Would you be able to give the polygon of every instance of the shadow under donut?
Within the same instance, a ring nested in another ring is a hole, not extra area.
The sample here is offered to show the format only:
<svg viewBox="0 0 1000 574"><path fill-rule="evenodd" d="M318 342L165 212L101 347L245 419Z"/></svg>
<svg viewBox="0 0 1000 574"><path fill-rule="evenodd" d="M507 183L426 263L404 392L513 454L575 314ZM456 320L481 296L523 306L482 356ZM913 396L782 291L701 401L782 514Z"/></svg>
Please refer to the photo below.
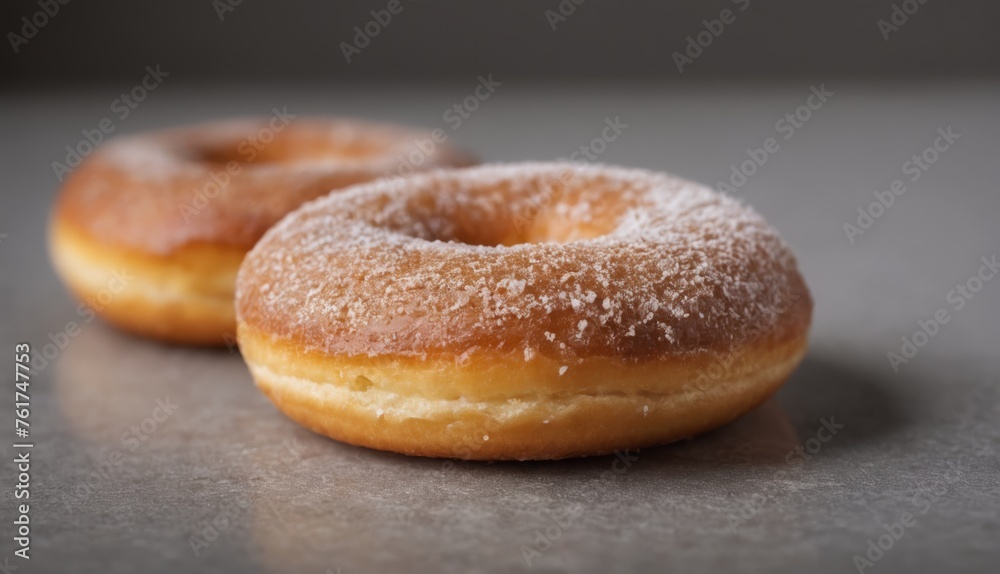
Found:
<svg viewBox="0 0 1000 574"><path fill-rule="evenodd" d="M409 561L433 563L436 559L417 550L434 548L442 540L500 536L512 552L503 559L520 565L520 545L532 544L537 531L564 524L567 539L585 535L576 525L591 522L626 525L654 524L666 538L682 544L692 530L684 520L702 521L700 528L726 528L726 516L756 492L783 493L779 471L804 483L860 444L878 441L906 424L899 401L886 382L817 357L807 358L778 395L729 425L697 437L664 446L595 457L560 460L492 463L412 457L355 447L308 434L298 436L304 455L286 453L272 434L270 447L258 450L262 458L285 456L280 473L263 473L248 483L248 524L260 551L255 557L265 564L320 569L339 564L392 567ZM843 427L811 464L788 465L788 454L808 447L824 420ZM417 542L403 558L384 551L404 540ZM308 502L298 499L297 492L313 492ZM347 506L340 503L345 497L357 503ZM295 428L291 420L277 426ZM700 512L706 508L720 508L720 512Z"/></svg>
<svg viewBox="0 0 1000 574"><path fill-rule="evenodd" d="M633 468L630 459L639 456L643 461L634 465L646 471L658 467L669 473L685 466L691 471L704 473L725 472L731 465L784 466L799 448L808 455L810 450L818 451L817 440L828 453L879 439L907 425L907 419L903 412L902 397L896 396L887 383L865 372L837 364L824 358L808 356L778 393L750 412L731 423L713 431L666 445L641 450L641 455L631 452L604 456L553 461L493 463L489 466L516 475L560 475L595 467L611 467L612 472ZM457 461L445 463L449 468L462 469L485 468L485 463Z"/></svg>
<svg viewBox="0 0 1000 574"><path fill-rule="evenodd" d="M866 442L875 441L910 424L905 412L905 398L892 389L888 382L871 373L845 366L839 365L828 359L811 356L805 359L776 397L797 428L800 436L809 436L814 432L816 424L823 418L838 417L838 423L843 424L845 433L836 440L837 448L846 448Z"/></svg>
<svg viewBox="0 0 1000 574"><path fill-rule="evenodd" d="M880 439L908 424L902 409L902 397L896 396L887 383L861 370L837 364L825 358L808 355L777 394L757 408L730 424L692 439L649 450L651 460L663 460L665 464L692 462L707 463L706 471L714 467L736 464L765 465L784 465L801 450L807 454L822 449L829 453Z"/></svg>

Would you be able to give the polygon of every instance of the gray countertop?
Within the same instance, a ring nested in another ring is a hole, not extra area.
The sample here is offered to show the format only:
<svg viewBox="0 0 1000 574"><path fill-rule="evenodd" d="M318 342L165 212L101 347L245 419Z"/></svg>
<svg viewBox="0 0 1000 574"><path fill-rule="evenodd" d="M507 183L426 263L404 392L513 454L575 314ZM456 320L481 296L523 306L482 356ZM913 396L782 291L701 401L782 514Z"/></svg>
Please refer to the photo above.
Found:
<svg viewBox="0 0 1000 574"><path fill-rule="evenodd" d="M353 572L685 571L857 572L855 555L872 562L865 572L987 572L1000 563L1000 279L985 281L959 308L954 290L978 273L982 258L1000 254L998 155L1000 146L1000 84L882 86L824 83L833 94L792 131L778 121L809 102L810 85L661 87L520 86L504 83L456 128L443 117L446 110L473 92L476 81L433 88L331 89L313 86L194 89L170 78L124 119L111 106L127 86L105 86L74 94L63 92L0 93L0 169L3 175L0 251L4 385L11 389L14 342L64 343L51 360L39 362L31 387L31 561L13 557L13 403L0 409L4 440L0 551L19 572ZM51 271L44 249L45 216L58 184L52 165L106 116L120 134L222 116L268 113L275 105L297 114L341 113L440 127L455 141L495 161L561 158L598 137L606 119L618 117L629 126L598 160L667 171L714 185L772 136L780 146L737 192L776 225L794 248L816 301L809 356L776 397L730 426L681 443L624 455L553 462L487 464L412 458L352 447L311 434L282 416L255 388L237 353L171 347L133 338L82 317ZM908 187L852 244L843 228L898 178ZM887 357L941 308L949 319L895 372ZM925 151L948 125L960 136L912 183L905 162ZM81 326L64 338L70 321Z"/></svg>

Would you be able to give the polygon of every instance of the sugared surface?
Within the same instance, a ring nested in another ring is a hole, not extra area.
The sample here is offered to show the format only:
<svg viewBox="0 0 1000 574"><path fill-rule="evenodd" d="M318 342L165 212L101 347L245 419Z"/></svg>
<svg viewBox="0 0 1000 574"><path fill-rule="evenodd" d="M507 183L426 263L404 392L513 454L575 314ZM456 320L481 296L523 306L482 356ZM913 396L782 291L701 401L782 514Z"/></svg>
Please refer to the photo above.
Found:
<svg viewBox="0 0 1000 574"><path fill-rule="evenodd" d="M410 170L449 165L469 165L470 159L446 146L435 146L431 153L417 148L420 141L431 141L429 132L351 120L288 117L278 114L271 118L224 121L113 139L84 161L67 179L57 205L57 217L64 218L100 240L153 253L168 253L184 244L209 242L248 248L281 217L304 202L344 186L381 177L393 178ZM417 153L421 164L408 160L411 153Z"/></svg>
<svg viewBox="0 0 1000 574"><path fill-rule="evenodd" d="M425 174L404 182L376 182L311 202L270 230L245 260L237 284L238 319L315 350L344 355L461 356L481 352L522 352L527 362L538 354L573 361L595 356L644 359L708 350L727 351L752 339L777 340L803 336L812 307L789 248L760 216L738 202L692 182L640 170L574 164L511 164Z"/></svg>

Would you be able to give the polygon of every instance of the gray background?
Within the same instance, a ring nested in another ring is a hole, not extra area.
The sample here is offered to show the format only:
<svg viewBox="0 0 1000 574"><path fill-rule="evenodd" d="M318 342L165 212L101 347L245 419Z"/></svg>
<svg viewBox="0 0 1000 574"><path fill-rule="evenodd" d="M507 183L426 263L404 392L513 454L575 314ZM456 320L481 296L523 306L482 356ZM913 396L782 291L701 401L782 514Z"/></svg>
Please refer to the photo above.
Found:
<svg viewBox="0 0 1000 574"><path fill-rule="evenodd" d="M121 134L287 106L291 113L356 115L446 129L450 139L491 161L558 159L599 136L605 118L618 116L630 125L599 161L664 170L713 185L776 131L774 123L803 104L815 84L835 93L736 193L767 217L792 244L816 301L809 356L781 392L761 408L723 429L674 445L641 451L622 474L613 474L615 456L547 463L483 464L409 458L342 445L311 434L283 417L256 391L237 353L168 347L126 336L94 320L32 378L32 561L12 558L11 526L1 527L0 554L23 572L129 572L632 571L857 572L851 560L908 511L918 520L867 572L993 571L1000 558L1000 356L1000 279L990 281L959 311L946 300L948 292L977 272L980 257L1000 254L1000 200L996 180L1000 125L995 40L986 3L929 1L886 43L873 22L889 12L891 3L753 3L683 75L673 68L669 53L728 3L683 2L670 9L586 2L553 33L541 13L553 4L413 3L348 67L336 47L370 8L244 2L221 23L209 7L71 3L16 55L2 47L5 83L0 98L0 194L0 346L12 354L18 340L41 347L80 315L50 269L45 252L45 218L59 184L50 164L106 116ZM949 126L962 137L852 245L842 229L903 171L901 166ZM939 308L948 308L951 320L896 374L885 357ZM116 119L109 104L158 62L172 74L125 120ZM492 73L502 86L456 131L443 121L444 111L473 92L477 75ZM132 453L121 437L168 398L179 407ZM15 470L9 439L3 439L2 525L13 519ZM785 462L831 418L845 427L806 462ZM548 528L557 538L528 565L521 552ZM218 537L195 556L189 538L215 521ZM125 454L105 477L91 474L117 450ZM33 10L29 1L4 4L15 20ZM12 404L0 409L0 429L13 428ZM2 382L12 387L8 357Z"/></svg>
<svg viewBox="0 0 1000 574"><path fill-rule="evenodd" d="M761 81L792 77L895 79L930 77L978 77L1000 73L1000 36L995 31L1000 5L988 0L927 0L887 42L878 31L877 20L889 18L896 0L751 0L746 11L737 10L744 0L696 0L629 2L587 0L575 6L575 11L553 31L544 13L559 10L560 0L402 0L403 11L349 64L342 55L340 42L352 42L355 31L371 19L370 11L384 8L388 2L325 2L314 0L245 0L219 19L213 0L71 2L16 54L5 46L0 55L9 84L63 87L111 80L130 82L146 64L157 63L183 73L186 81L205 83L297 80L310 83L345 82L420 82L473 77L487 70L510 79L558 82L581 80L686 83L693 79ZM737 9L736 19L684 75L678 74L669 56L726 8ZM37 11L36 0L8 0L2 4L6 31L21 29L20 19Z"/></svg>

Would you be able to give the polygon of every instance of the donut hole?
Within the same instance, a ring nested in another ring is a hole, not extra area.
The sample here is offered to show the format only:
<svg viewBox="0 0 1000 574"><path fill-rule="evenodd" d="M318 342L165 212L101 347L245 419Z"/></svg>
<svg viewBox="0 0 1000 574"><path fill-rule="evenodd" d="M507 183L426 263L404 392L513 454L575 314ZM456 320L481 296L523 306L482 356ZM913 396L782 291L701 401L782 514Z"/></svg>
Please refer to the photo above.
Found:
<svg viewBox="0 0 1000 574"><path fill-rule="evenodd" d="M624 185L599 178L576 178L571 182L563 182L553 176L521 181L518 185L502 184L482 189L441 186L432 181L408 196L399 216L380 221L378 225L391 227L396 232L421 239L488 247L508 247L526 244L565 244L608 236L616 230L628 204L617 197Z"/></svg>
<svg viewBox="0 0 1000 574"><path fill-rule="evenodd" d="M340 140L314 135L263 131L239 140L201 146L196 148L192 159L197 162L221 166L235 162L240 165L305 163L334 160L361 160L384 152L384 147L374 142L357 138Z"/></svg>
<svg viewBox="0 0 1000 574"><path fill-rule="evenodd" d="M469 245L494 247L549 243L564 244L583 240L596 238L607 234L608 230L596 228L574 227L572 222L542 222L520 229L515 225L499 225L492 223L474 228L459 227L454 234L448 237L442 237L434 238L444 241L450 241Z"/></svg>
<svg viewBox="0 0 1000 574"><path fill-rule="evenodd" d="M617 221L617 210L594 217L581 218L572 216L552 207L534 211L518 210L516 205L503 210L499 215L470 209L456 214L450 232L434 239L452 241L469 245L494 247L550 243L563 244L602 237L612 232Z"/></svg>

